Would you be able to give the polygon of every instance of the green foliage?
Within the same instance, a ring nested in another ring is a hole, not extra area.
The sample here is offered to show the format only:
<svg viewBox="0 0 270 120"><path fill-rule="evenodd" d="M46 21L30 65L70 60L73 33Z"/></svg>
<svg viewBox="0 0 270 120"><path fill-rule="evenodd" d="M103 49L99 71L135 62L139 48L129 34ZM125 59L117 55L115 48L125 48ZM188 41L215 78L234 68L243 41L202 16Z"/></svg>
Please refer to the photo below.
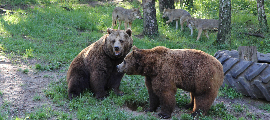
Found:
<svg viewBox="0 0 270 120"><path fill-rule="evenodd" d="M265 103L265 104L258 106L260 109L265 110L269 112L270 110L270 104Z"/></svg>
<svg viewBox="0 0 270 120"><path fill-rule="evenodd" d="M4 113L1 112L4 110L0 109L1 113L0 111L0 120L4 120L8 118L8 116Z"/></svg>
<svg viewBox="0 0 270 120"><path fill-rule="evenodd" d="M186 92L180 89L178 89L176 95L175 94L176 102L177 106L182 107L183 107L190 102L190 96L189 96L186 94L184 93Z"/></svg>
<svg viewBox="0 0 270 120"><path fill-rule="evenodd" d="M66 83L65 78L60 79L58 82L53 82L48 86L51 88L44 91L46 96L51 98L54 100L52 101L56 103L60 106L61 106L65 104L65 101L62 101L67 98L68 94L67 96L67 81Z"/></svg>
<svg viewBox="0 0 270 120"><path fill-rule="evenodd" d="M220 117L224 119L232 119L235 117L233 115L229 114L228 115L227 109L223 102L221 103L219 103L213 106L213 104L211 107L208 112L209 115Z"/></svg>
<svg viewBox="0 0 270 120"><path fill-rule="evenodd" d="M229 87L226 85L224 85L226 86L222 88L221 86L219 93L219 96L231 99L240 98L244 97L243 96L242 94L238 92L234 89Z"/></svg>
<svg viewBox="0 0 270 120"><path fill-rule="evenodd" d="M181 120L190 120L194 118L190 115L192 114L188 114L186 113L181 115ZM177 120L177 119L178 118L174 119Z"/></svg>
<svg viewBox="0 0 270 120"><path fill-rule="evenodd" d="M234 104L233 107L235 112L243 112L245 108L245 106L243 105L238 104Z"/></svg>
<svg viewBox="0 0 270 120"><path fill-rule="evenodd" d="M33 99L35 101L40 101L41 100L41 96L40 96L36 94Z"/></svg>
<svg viewBox="0 0 270 120"><path fill-rule="evenodd" d="M52 117L57 116L58 119L72 119L72 115L66 113L62 111L55 110L50 107L43 106L43 107L38 109L31 113L28 113L26 116L26 118L31 119L48 119Z"/></svg>
<svg viewBox="0 0 270 120"><path fill-rule="evenodd" d="M135 105L137 107L141 106L142 107L148 103L148 98L149 100L148 93L147 89L144 83L144 77L140 76L134 76L136 75L130 76L128 76L126 75L121 82L121 84L120 89L126 93L124 94L126 95L122 96L122 100L125 100L121 102L118 101L117 103L121 103L119 105L126 103L131 105Z"/></svg>
<svg viewBox="0 0 270 120"><path fill-rule="evenodd" d="M22 71L24 74L28 74L29 70L30 69L25 69Z"/></svg>
<svg viewBox="0 0 270 120"><path fill-rule="evenodd" d="M10 106L10 102L9 102L5 100L4 100L0 102L2 102L2 104L0 106L0 120L5 120L9 118L8 114L9 115ZM0 96L1 98L2 96L3 95Z"/></svg>
<svg viewBox="0 0 270 120"><path fill-rule="evenodd" d="M26 50L23 56L26 58L30 58L33 57L33 48L32 50L30 46L30 49L26 49Z"/></svg>

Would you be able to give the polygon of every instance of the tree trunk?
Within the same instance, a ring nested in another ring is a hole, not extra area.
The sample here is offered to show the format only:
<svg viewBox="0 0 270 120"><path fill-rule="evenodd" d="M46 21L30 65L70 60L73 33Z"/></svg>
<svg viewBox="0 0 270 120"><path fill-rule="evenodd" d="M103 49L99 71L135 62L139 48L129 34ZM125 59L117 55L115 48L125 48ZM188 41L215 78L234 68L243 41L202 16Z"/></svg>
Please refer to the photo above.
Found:
<svg viewBox="0 0 270 120"><path fill-rule="evenodd" d="M159 6L160 14L162 14L164 10L165 7L167 10L167 8L174 9L175 9L174 2L174 0L159 0Z"/></svg>
<svg viewBox="0 0 270 120"><path fill-rule="evenodd" d="M257 63L258 61L257 55L257 51L256 46L241 46L238 48L239 58L240 59L242 59L248 61L252 61Z"/></svg>
<svg viewBox="0 0 270 120"><path fill-rule="evenodd" d="M257 0L257 4L258 18L259 23L260 27L264 32L268 32L269 28L267 24L267 22L264 6L264 0Z"/></svg>
<svg viewBox="0 0 270 120"><path fill-rule="evenodd" d="M143 33L144 35L151 36L151 37L154 36L158 35L158 27L156 17L155 0L142 0L143 6L143 16L144 14L143 21L144 19L144 23L143 27L144 25Z"/></svg>
<svg viewBox="0 0 270 120"><path fill-rule="evenodd" d="M228 45L230 45L231 29L231 0L219 0L220 7L219 8L219 26L218 30L217 39L218 49L220 49L227 44Z"/></svg>

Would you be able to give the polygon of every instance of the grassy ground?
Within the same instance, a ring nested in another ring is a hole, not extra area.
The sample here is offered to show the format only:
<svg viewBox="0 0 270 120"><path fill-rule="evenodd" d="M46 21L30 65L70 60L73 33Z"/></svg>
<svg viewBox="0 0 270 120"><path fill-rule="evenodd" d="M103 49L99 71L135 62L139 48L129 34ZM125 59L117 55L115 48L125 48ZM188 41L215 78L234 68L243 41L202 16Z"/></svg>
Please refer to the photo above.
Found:
<svg viewBox="0 0 270 120"><path fill-rule="evenodd" d="M6 15L0 15L0 48L11 58L18 55L25 59L38 59L39 61L33 69L54 71L61 69L65 73L70 63L77 54L84 48L97 40L104 34L106 34L106 29L111 26L111 13L116 6L121 6L127 8L137 7L140 5L135 2L131 3L125 2L117 4L113 3L105 2L101 5L90 6L88 0L25 0L9 0L0 3L10 10ZM124 96L119 97L111 92L109 97L102 101L96 100L90 92L86 92L79 98L71 101L67 100L67 86L64 78L56 82L51 83L49 89L44 91L47 97L51 98L55 105L68 109L69 113L55 111L48 106L38 109L34 112L30 113L26 113L25 118L38 119L48 119L52 118L67 119L113 119L158 119L150 113L146 115L134 115L120 108L127 105L137 111L143 111L148 105L148 94L142 76L129 76L125 75L121 83L121 90L125 92ZM174 25L165 25L162 21L161 16L156 3L158 24L160 36L154 38L150 38L141 35L143 30L143 20L135 20L132 26L132 31L134 43L138 48L152 48L156 46L165 46L172 49L180 49L184 48L199 49L204 51L212 55L217 52L216 43L216 32L210 33L210 40L203 35L200 40L196 42L197 32L195 29L194 35L189 37L190 31L186 26L184 31L176 30ZM231 44L225 45L225 49L236 49L240 46L256 46L259 52L266 53L270 52L270 37L269 33L262 33L265 37L264 39L246 35L240 33L255 33L259 31L257 18L256 1L244 0L234 0L232 4L232 21ZM193 17L218 19L218 1L206 0L207 1L194 0L194 7L189 9L187 6L181 6L176 3L176 8L188 9ZM228 118L233 119L238 119L227 112L223 104L218 104L213 106L209 112L210 115L201 119L215 119L217 115L219 118L224 119ZM231 99L242 96L229 88L223 88L218 95L221 97L227 97ZM177 94L177 105L180 107L189 102L189 98L184 91L180 90ZM6 119L9 114L8 112L0 112L0 119ZM270 15L270 6L265 6L268 20ZM190 119L189 114L183 114L180 119ZM241 111L241 106L234 105L236 110ZM6 107L4 103L0 109L2 110ZM270 110L269 107L262 107L262 109ZM270 2L265 1L265 5L270 4ZM37 95L36 100L41 99ZM270 19L267 24L270 25Z"/></svg>

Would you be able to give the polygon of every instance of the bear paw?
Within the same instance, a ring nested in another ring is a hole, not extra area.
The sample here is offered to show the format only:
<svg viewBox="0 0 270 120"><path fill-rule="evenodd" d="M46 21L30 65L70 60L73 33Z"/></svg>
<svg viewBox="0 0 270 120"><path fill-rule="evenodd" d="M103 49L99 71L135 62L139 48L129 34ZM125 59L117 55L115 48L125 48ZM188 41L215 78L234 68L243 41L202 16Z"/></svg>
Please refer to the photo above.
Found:
<svg viewBox="0 0 270 120"><path fill-rule="evenodd" d="M159 113L158 116L162 119L169 119L171 116L167 114L163 113Z"/></svg>

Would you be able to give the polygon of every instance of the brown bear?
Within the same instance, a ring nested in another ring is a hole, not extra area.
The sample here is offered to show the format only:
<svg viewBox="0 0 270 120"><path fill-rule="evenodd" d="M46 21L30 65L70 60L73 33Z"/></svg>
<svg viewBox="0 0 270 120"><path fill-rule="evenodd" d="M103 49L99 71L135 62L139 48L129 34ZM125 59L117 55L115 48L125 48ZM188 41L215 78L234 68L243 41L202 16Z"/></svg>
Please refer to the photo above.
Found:
<svg viewBox="0 0 270 120"><path fill-rule="evenodd" d="M129 53L133 43L133 38L132 40L131 33L132 33L131 29L127 29L126 31L122 30L115 30L108 28L107 30L108 34L105 35L98 40L81 51L74 59L71 63L69 69L67 73L68 93L69 100L77 96L85 90L87 89L92 91L94 93L95 97L99 99L103 99L107 95L107 91L111 89L118 95L122 95L124 93L119 90L120 83L124 73L119 73L117 70L116 65L120 64L123 60L127 53Z"/></svg>
<svg viewBox="0 0 270 120"><path fill-rule="evenodd" d="M175 106L176 102L175 97L177 89L178 88L185 90L190 92L191 102L185 106L188 108L193 108L192 116L196 116L200 111L204 116L210 108L216 97L217 97L218 91L223 82L224 75L223 72L223 67L219 61L214 57L202 51L193 49L169 49L165 47L160 46L150 49L139 49L134 46L132 51L125 57L123 62L117 66L118 71L126 73L128 75L140 75L145 76L145 83L147 87L149 95L150 103L150 109L146 110L151 112L155 111L160 104L161 108L161 112L157 115L164 119L170 118Z"/></svg>

